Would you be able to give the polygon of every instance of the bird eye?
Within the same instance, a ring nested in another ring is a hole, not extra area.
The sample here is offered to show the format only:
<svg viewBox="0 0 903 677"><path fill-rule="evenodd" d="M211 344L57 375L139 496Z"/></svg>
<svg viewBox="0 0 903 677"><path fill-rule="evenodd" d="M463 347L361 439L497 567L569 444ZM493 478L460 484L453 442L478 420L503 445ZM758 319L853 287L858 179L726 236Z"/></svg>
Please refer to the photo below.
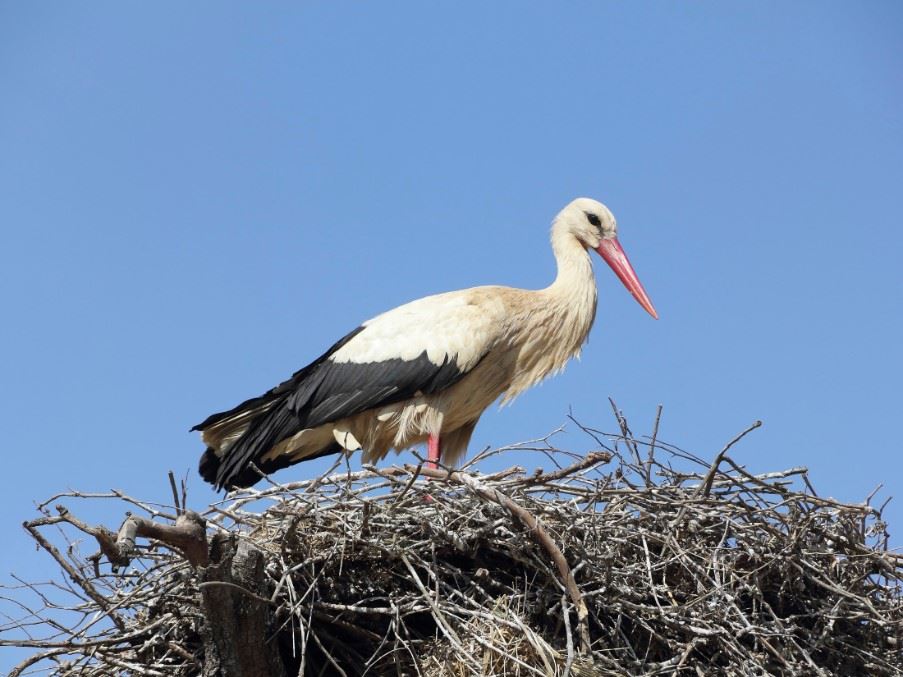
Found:
<svg viewBox="0 0 903 677"><path fill-rule="evenodd" d="M601 227L601 221L598 215L590 212L585 212L587 219L591 225L597 227Z"/></svg>

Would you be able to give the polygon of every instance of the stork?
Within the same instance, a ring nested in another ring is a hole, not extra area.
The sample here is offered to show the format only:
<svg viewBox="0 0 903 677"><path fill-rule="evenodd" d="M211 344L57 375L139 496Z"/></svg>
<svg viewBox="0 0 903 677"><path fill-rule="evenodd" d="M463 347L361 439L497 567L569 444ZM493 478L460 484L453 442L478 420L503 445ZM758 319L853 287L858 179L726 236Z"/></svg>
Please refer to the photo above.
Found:
<svg viewBox="0 0 903 677"><path fill-rule="evenodd" d="M592 325L596 312L597 290L588 249L593 249L604 259L643 308L657 319L657 314L617 238L616 220L607 207L593 199L579 198L567 205L552 221L551 240L558 274L550 286L540 290L525 290L500 286L484 286L429 296L407 303L364 322L287 380L258 397L252 398L225 412L214 414L191 430L199 430L207 447L200 461L200 475L218 488L249 487L262 476L305 460L336 453L362 450L364 462L378 462L392 449L399 451L426 442L430 467L440 462L452 467L462 458L482 412L500 396L504 405L531 386L562 369L571 357L578 355Z"/></svg>

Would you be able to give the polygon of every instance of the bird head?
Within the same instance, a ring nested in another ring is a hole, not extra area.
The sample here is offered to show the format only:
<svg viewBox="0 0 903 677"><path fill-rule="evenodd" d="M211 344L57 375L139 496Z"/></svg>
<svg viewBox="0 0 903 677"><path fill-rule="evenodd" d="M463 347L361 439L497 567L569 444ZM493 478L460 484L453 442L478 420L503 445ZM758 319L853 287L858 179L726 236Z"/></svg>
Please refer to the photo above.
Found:
<svg viewBox="0 0 903 677"><path fill-rule="evenodd" d="M617 224L614 216L606 206L595 200L588 198L578 198L566 206L556 219L556 223L561 223L585 248L595 250L612 269L628 290L640 304L653 318L658 319L657 312L637 276L617 238Z"/></svg>

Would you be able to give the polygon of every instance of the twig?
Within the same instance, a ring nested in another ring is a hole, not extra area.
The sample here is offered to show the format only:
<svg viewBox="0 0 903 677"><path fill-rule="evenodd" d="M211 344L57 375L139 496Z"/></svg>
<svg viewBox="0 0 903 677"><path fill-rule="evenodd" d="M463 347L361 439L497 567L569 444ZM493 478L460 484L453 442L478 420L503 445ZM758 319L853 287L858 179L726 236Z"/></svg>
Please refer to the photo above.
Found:
<svg viewBox="0 0 903 677"><path fill-rule="evenodd" d="M660 403L657 408L650 442L646 462L646 482L647 486L652 484L652 470L655 454L655 450L663 407Z"/></svg>
<svg viewBox="0 0 903 677"><path fill-rule="evenodd" d="M168 477L172 493L174 505L176 511L177 517L183 513L183 508L180 504L179 497L174 474L172 470L168 470Z"/></svg>
<svg viewBox="0 0 903 677"><path fill-rule="evenodd" d="M750 432L760 427L763 423L757 419L753 424L733 438L719 453L714 460L697 492L704 496L708 496L712 485L713 480L720 464L731 447L738 442Z"/></svg>

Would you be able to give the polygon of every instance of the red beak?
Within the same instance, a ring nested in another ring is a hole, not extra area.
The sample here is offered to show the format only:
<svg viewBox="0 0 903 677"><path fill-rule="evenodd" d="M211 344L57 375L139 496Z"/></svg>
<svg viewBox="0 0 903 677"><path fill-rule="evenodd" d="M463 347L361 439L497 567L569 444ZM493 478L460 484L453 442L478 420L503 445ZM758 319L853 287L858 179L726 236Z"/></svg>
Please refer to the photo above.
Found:
<svg viewBox="0 0 903 677"><path fill-rule="evenodd" d="M653 318L658 319L658 315L629 261L625 252L616 238L602 239L596 250L611 268L634 297L640 304Z"/></svg>

